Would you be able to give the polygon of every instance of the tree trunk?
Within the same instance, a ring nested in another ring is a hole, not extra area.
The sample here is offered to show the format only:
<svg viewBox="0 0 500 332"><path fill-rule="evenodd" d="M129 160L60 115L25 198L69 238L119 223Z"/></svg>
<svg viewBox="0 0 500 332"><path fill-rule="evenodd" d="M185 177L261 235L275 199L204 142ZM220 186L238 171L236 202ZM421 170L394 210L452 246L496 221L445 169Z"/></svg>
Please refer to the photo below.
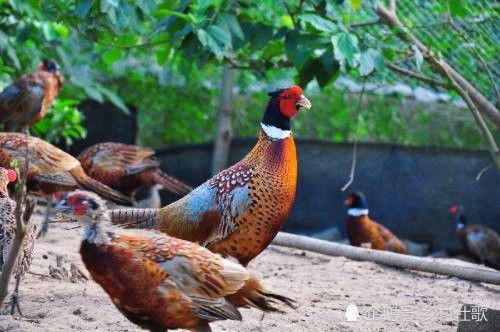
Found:
<svg viewBox="0 0 500 332"><path fill-rule="evenodd" d="M213 149L211 173L214 175L227 167L230 148L230 144L232 136L233 95L232 92L234 77L234 69L228 65L224 65L221 86L221 90L217 120L217 131Z"/></svg>
<svg viewBox="0 0 500 332"><path fill-rule="evenodd" d="M463 279L500 285L500 273L492 270L475 268L464 266L446 263L434 258L427 258L398 254L392 252L368 249L326 241L304 236L287 233L280 231L271 244L310 251L332 256L342 256L355 260L370 261L391 266L413 270L428 272L453 276Z"/></svg>

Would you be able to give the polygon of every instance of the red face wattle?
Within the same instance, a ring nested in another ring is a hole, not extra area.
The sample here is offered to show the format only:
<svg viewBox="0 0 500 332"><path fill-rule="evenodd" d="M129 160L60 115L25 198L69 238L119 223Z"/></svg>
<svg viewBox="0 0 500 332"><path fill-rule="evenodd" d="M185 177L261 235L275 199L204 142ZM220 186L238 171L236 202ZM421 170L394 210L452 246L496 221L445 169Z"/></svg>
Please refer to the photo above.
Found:
<svg viewBox="0 0 500 332"><path fill-rule="evenodd" d="M452 205L449 210L451 214L455 214L458 210L458 207L456 205Z"/></svg>
<svg viewBox="0 0 500 332"><path fill-rule="evenodd" d="M74 215L84 215L86 214L88 205L87 204L80 195L71 195L67 197L67 204L72 210Z"/></svg>
<svg viewBox="0 0 500 332"><path fill-rule="evenodd" d="M298 86L293 86L286 89L281 92L279 96L280 98L279 104L281 113L285 116L289 118L295 116L303 107L308 109L312 106L310 102L303 94L302 89Z"/></svg>
<svg viewBox="0 0 500 332"><path fill-rule="evenodd" d="M17 178L17 174L14 170L10 169L8 169L7 172L7 177L9 182L15 182Z"/></svg>

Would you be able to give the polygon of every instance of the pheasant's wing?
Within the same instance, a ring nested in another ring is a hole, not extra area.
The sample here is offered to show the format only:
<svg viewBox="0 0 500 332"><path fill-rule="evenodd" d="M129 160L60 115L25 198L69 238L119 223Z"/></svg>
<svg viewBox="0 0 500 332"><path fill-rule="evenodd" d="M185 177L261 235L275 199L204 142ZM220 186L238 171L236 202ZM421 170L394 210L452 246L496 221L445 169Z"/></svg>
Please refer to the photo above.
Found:
<svg viewBox="0 0 500 332"><path fill-rule="evenodd" d="M33 179L39 182L64 186L72 187L76 187L79 185L78 184L74 178L70 173L66 172L59 172L61 173L46 174L42 174L36 175Z"/></svg>
<svg viewBox="0 0 500 332"><path fill-rule="evenodd" d="M240 163L223 171L205 183L193 190L190 194L160 210L160 218L162 222L159 226L160 230L170 235L192 241L198 242L205 246L225 238L234 232L237 228L236 218L248 209L251 201L250 184L252 177L252 168Z"/></svg>
<svg viewBox="0 0 500 332"><path fill-rule="evenodd" d="M0 122L11 123L17 124L17 125L26 123L38 113L41 109L43 100L45 95L43 83L38 80L26 77L9 86L0 93Z"/></svg>
<svg viewBox="0 0 500 332"><path fill-rule="evenodd" d="M235 307L224 298L238 291L249 277L248 271L237 263L224 259L218 255L212 253L206 249L190 242L170 237L164 234L138 231L133 236L121 235L115 240L124 243L136 253L156 263L158 267L167 272L168 279L159 287L160 291L168 292L175 288L181 291L192 303L192 312L199 317L207 320L230 319L241 320L241 315Z"/></svg>
<svg viewBox="0 0 500 332"><path fill-rule="evenodd" d="M397 252L402 253L406 253L406 247L404 244L397 236L384 226L379 223L375 222L374 222L376 225L383 239L386 243L388 250Z"/></svg>
<svg viewBox="0 0 500 332"><path fill-rule="evenodd" d="M29 137L29 177L40 174L52 174L71 170L80 165L78 160L60 149L45 141L35 137ZM14 160L18 160L21 170L24 164L26 147L26 137L24 134L8 132L0 132L0 166L5 167L10 167L10 163Z"/></svg>
<svg viewBox="0 0 500 332"><path fill-rule="evenodd" d="M109 143L101 143L88 148L81 153L78 158L81 162L84 169L90 176L105 183L110 183L116 181L125 176L139 173L149 168L158 167L159 162L148 158L154 155L154 150L137 146L118 143L107 142Z"/></svg>

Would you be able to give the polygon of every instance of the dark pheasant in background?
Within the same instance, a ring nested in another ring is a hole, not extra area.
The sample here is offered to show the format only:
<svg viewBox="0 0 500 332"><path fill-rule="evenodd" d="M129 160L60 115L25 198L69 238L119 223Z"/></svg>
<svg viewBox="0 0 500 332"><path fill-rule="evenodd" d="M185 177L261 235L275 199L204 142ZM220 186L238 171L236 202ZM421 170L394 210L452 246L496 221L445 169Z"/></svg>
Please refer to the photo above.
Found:
<svg viewBox="0 0 500 332"><path fill-rule="evenodd" d="M199 243L216 253L237 258L244 266L266 248L276 235L289 215L295 198L297 179L297 162L295 145L290 126L290 119L303 109L309 109L312 105L298 86L278 90L269 94L270 98L262 120L259 139L253 149L239 162L218 174L179 200L161 209L124 209L112 211L112 223L127 224L133 227L154 227L172 236Z"/></svg>
<svg viewBox="0 0 500 332"><path fill-rule="evenodd" d="M218 320L242 320L237 306L254 307L264 311L282 311L272 305L279 302L292 307L292 299L265 291L260 282L238 263L221 257L194 243L174 238L156 231L130 230L118 229L111 224L104 202L95 194L79 190L68 194L58 203L57 209L75 218L82 224L84 236L80 250L82 260L94 279L108 294L118 309L132 322L151 331L165 331L169 329L185 328L194 331L210 331L209 323Z"/></svg>
<svg viewBox="0 0 500 332"><path fill-rule="evenodd" d="M450 212L455 219L456 217L456 230L458 235L464 246L470 254L481 262L481 263L494 268L500 270L500 235L492 229L482 225L472 224L474 225L468 225L468 221L464 214L464 209L462 206L452 205L450 208Z"/></svg>
<svg viewBox="0 0 500 332"><path fill-rule="evenodd" d="M407 252L406 246L388 229L372 219L368 216L369 212L367 201L363 193L359 192L354 192L349 195L345 202L345 204L349 206L347 219L346 220L346 227L347 235L351 245L356 246L361 246L367 244L373 249L382 250L386 250L404 254L408 253Z"/></svg>
<svg viewBox="0 0 500 332"><path fill-rule="evenodd" d="M165 189L179 195L184 195L190 192L193 188L160 170L160 162L154 158L154 150L137 146L109 142L94 145L84 150L78 157L84 170L89 176L102 183L118 191L131 198L134 198L136 191L145 186L152 186L159 184Z"/></svg>
<svg viewBox="0 0 500 332"><path fill-rule="evenodd" d="M36 194L47 196L59 191L68 191L80 188L84 188L95 192L112 201L125 204L130 203L129 198L88 176L83 169L77 159L47 142L35 137L29 137L29 166L27 178L28 191L32 194ZM27 139L25 135L18 133L7 132L5 133L0 133L0 167L9 167L12 161L17 160L21 170L23 168L26 152Z"/></svg>
<svg viewBox="0 0 500 332"><path fill-rule="evenodd" d="M58 64L53 60L44 60L39 66L39 71L35 73L19 77L14 83L4 89L0 94L0 123L3 123L8 130L20 126L24 127L33 124L45 116L61 88L64 80L60 73Z"/></svg>
<svg viewBox="0 0 500 332"><path fill-rule="evenodd" d="M16 202L9 198L7 186L10 182L16 181L17 176L15 171L0 167L0 271L6 261L14 241L17 224L15 214ZM18 297L19 285L22 278L29 269L32 261L38 226L35 222L29 222L25 230L25 235L21 249L18 255L12 271L16 284L12 297L11 314L13 314L16 307L21 314Z"/></svg>

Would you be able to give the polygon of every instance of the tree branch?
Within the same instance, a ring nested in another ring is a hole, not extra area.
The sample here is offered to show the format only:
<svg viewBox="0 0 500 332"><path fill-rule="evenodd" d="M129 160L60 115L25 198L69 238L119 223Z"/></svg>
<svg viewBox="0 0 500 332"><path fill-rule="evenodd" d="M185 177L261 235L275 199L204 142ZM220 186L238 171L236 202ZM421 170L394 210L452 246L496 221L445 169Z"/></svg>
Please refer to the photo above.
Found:
<svg viewBox="0 0 500 332"><path fill-rule="evenodd" d="M467 32L455 24L453 20L450 12L448 10L448 23L452 28L466 43L470 43L472 46L472 50L474 54L481 64L487 75L489 79L491 85L495 93L496 99L496 104L499 105L500 101L500 93L498 89L494 78L489 66L481 55L474 43L471 43L471 40Z"/></svg>
<svg viewBox="0 0 500 332"><path fill-rule="evenodd" d="M362 85L362 89L359 96L357 109L355 117L356 119L356 123L355 136L353 144L352 161L351 168L348 181L341 189L341 191L344 191L353 183L355 175L357 159L358 132L359 119L360 113L362 109L362 101L365 91L367 76L365 76Z"/></svg>
<svg viewBox="0 0 500 332"><path fill-rule="evenodd" d="M448 83L436 80L426 76L398 66L396 64L390 63L386 65L390 69L403 75L414 78L435 87L443 87L448 89L452 88L452 85L448 84Z"/></svg>
<svg viewBox="0 0 500 332"><path fill-rule="evenodd" d="M445 76L450 75L453 79L463 90L467 91L467 93L480 112L487 116L499 129L500 127L500 113L496 107L490 102L463 77L457 72L447 63L443 60L436 57L430 52L429 48L424 45L417 37L408 31L394 12L388 9L382 4L378 2L375 7L375 11L383 23L394 29L396 35L401 39L415 45L421 52L425 60L429 62L431 65Z"/></svg>

